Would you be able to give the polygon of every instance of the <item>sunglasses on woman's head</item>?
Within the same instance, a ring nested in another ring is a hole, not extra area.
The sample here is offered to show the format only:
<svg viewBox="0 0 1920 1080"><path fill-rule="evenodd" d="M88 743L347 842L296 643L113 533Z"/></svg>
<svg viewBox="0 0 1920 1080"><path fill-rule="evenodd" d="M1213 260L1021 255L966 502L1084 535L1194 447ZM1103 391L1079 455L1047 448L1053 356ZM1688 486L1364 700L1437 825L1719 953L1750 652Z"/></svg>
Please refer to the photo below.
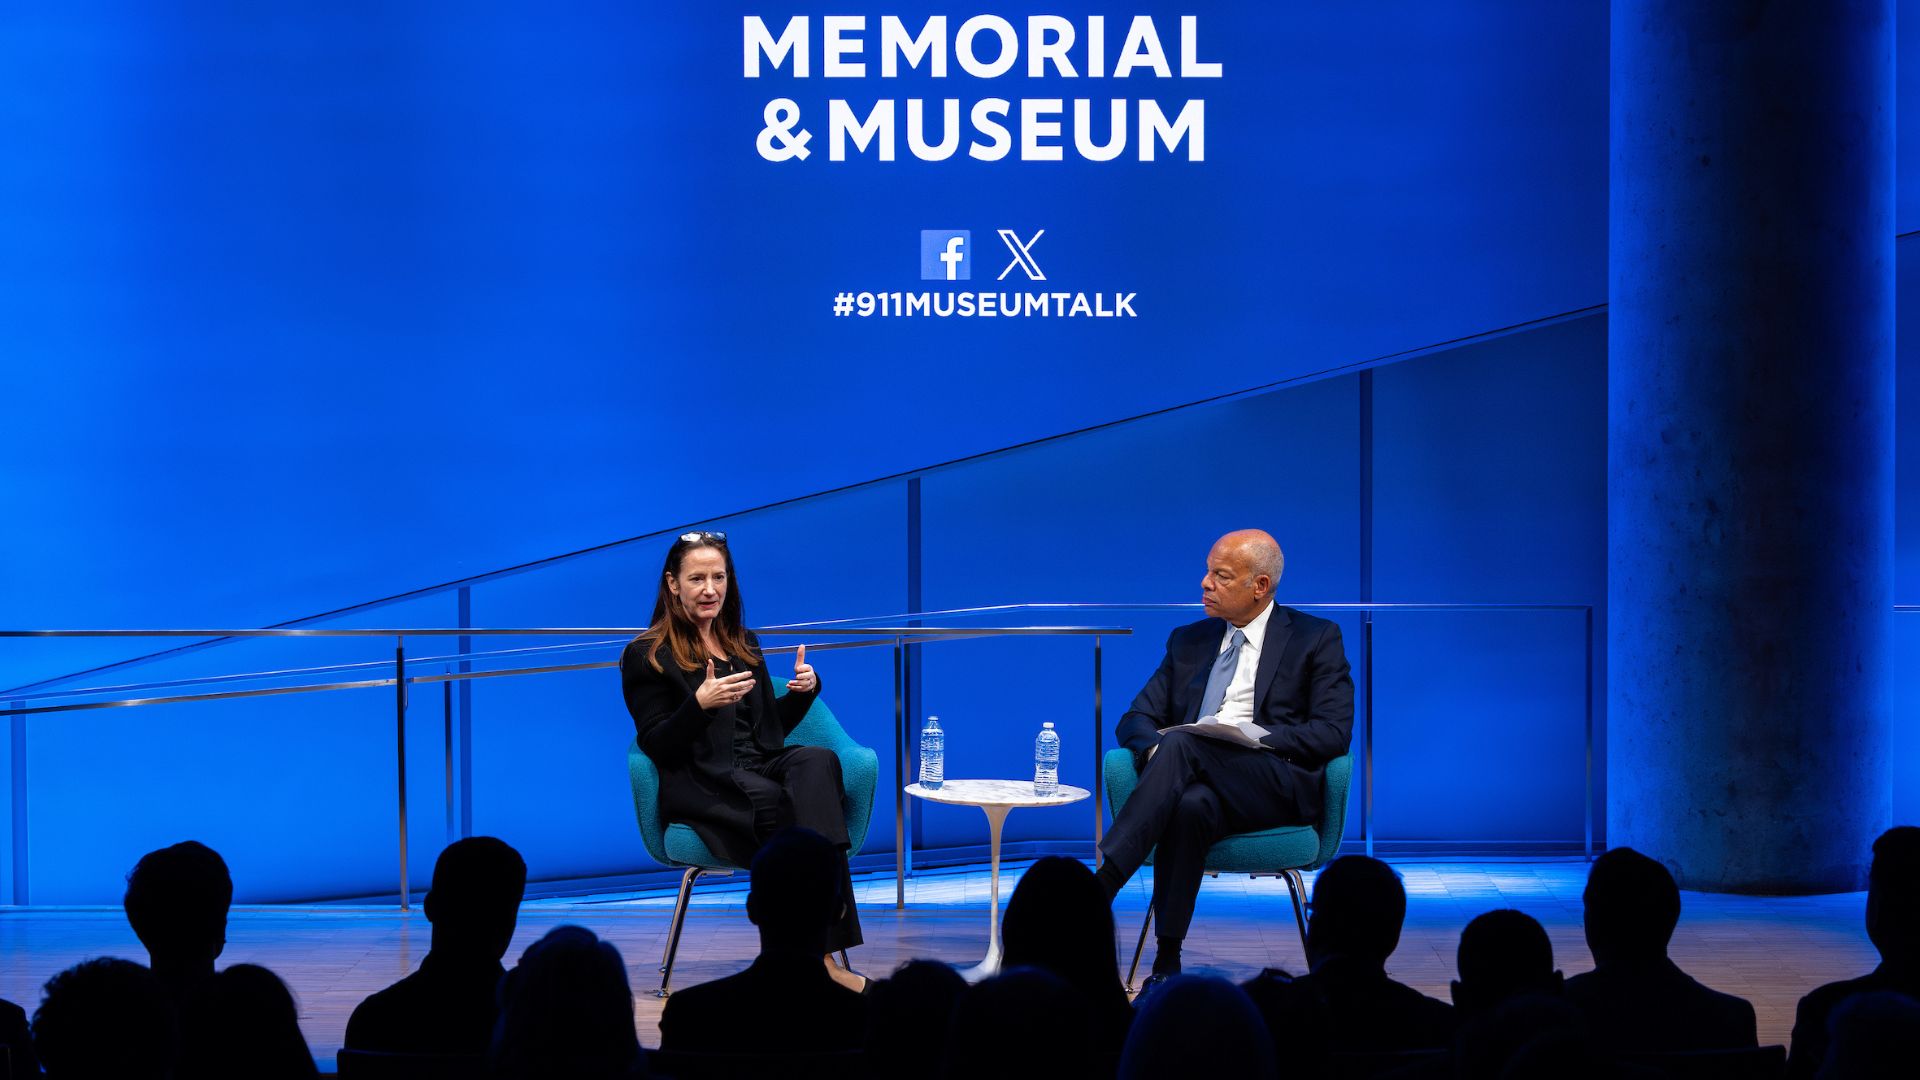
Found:
<svg viewBox="0 0 1920 1080"><path fill-rule="evenodd" d="M726 544L728 535L723 531L713 531L699 530L681 534L679 538L680 542L698 542L703 540L720 544Z"/></svg>

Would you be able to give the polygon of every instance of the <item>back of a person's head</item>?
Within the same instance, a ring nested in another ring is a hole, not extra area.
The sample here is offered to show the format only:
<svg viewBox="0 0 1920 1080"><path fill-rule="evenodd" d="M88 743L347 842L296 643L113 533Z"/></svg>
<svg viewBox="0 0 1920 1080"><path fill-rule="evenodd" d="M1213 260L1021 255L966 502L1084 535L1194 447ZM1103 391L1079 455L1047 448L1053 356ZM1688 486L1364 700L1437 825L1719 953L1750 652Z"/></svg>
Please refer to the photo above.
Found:
<svg viewBox="0 0 1920 1080"><path fill-rule="evenodd" d="M1399 875L1383 861L1362 855L1348 855L1333 860L1316 877L1313 894L1313 914L1309 925L1307 946L1311 962L1316 964L1337 955L1368 964L1383 964L1397 947L1406 913L1407 897Z"/></svg>
<svg viewBox="0 0 1920 1080"><path fill-rule="evenodd" d="M269 969L251 964L234 964L216 974L206 985L184 1022L181 1075L207 1080L275 1080L318 1076L316 1065L299 1025L297 1004L283 981Z"/></svg>
<svg viewBox="0 0 1920 1080"><path fill-rule="evenodd" d="M1604 965L1616 959L1631 959L1664 955L1681 914L1681 895L1671 872L1661 863L1633 849L1624 847L1608 850L1594 861L1583 896L1586 939L1597 963Z"/></svg>
<svg viewBox="0 0 1920 1080"><path fill-rule="evenodd" d="M866 1050L874 1075L906 1075L923 1067L927 1038L943 1038L958 1002L968 987L963 977L948 964L925 959L904 963L889 977L869 984L867 1007L868 1024Z"/></svg>
<svg viewBox="0 0 1920 1080"><path fill-rule="evenodd" d="M1920 1001L1903 994L1882 991L1856 994L1842 1001L1828 1018L1828 1053L1817 1074L1823 1080L1895 1080L1912 1076L1920 1059Z"/></svg>
<svg viewBox="0 0 1920 1080"><path fill-rule="evenodd" d="M1100 999L1124 1002L1125 991L1119 977L1114 946L1115 934L1111 903L1092 872L1080 860L1051 855L1037 861L1024 873L1009 900L1002 921L1003 965L1007 967L1032 966L1052 971L1089 996L1097 1009Z"/></svg>
<svg viewBox="0 0 1920 1080"><path fill-rule="evenodd" d="M748 917L761 929L763 943L812 943L812 939L822 937L838 917L845 904L840 851L814 830L791 826L775 834L756 853L749 868L751 877L747 905Z"/></svg>
<svg viewBox="0 0 1920 1080"><path fill-rule="evenodd" d="M968 988L954 1009L947 1032L944 1075L951 1080L969 1080L984 1076L1022 1080L1067 1080L1092 1077L1095 1065L1092 1013L1083 996L1055 974L1038 968L1015 968Z"/></svg>
<svg viewBox="0 0 1920 1080"><path fill-rule="evenodd" d="M79 964L49 979L32 1025L33 1048L50 1080L128 1080L172 1075L179 1042L173 1007L163 987L148 969L131 961L103 957Z"/></svg>
<svg viewBox="0 0 1920 1080"><path fill-rule="evenodd" d="M1551 943L1540 922L1517 910L1498 909L1475 917L1461 933L1457 954L1458 980L1453 983L1453 996L1457 1005L1470 1011L1487 1011L1509 998L1524 994L1558 995L1562 981L1560 973L1554 969Z"/></svg>
<svg viewBox="0 0 1920 1080"><path fill-rule="evenodd" d="M424 901L425 914L433 924L436 946L481 950L496 958L504 955L513 933L526 882L527 868L522 856L510 845L494 837L470 837L453 842L442 851L435 865L431 888Z"/></svg>
<svg viewBox="0 0 1920 1080"><path fill-rule="evenodd" d="M1892 954L1905 959L1920 959L1920 826L1897 826L1882 834L1874 843L1866 914L1869 937L1883 955Z"/></svg>
<svg viewBox="0 0 1920 1080"><path fill-rule="evenodd" d="M1120 1080L1149 1080L1178 1075L1217 1077L1269 1077L1275 1075L1275 1049L1263 1018L1245 992L1230 982L1214 976L1176 975L1155 987L1136 1005L1138 1013L1125 1042L1117 1075Z"/></svg>
<svg viewBox="0 0 1920 1080"><path fill-rule="evenodd" d="M227 916L233 893L232 878L220 854L198 841L186 841L144 855L128 875L124 906L128 921L156 964L184 964L211 963L224 948Z"/></svg>
<svg viewBox="0 0 1920 1080"><path fill-rule="evenodd" d="M500 983L501 1009L495 1030L493 1052L495 1075L508 1080L584 1080L641 1075L642 1055L634 1025L632 997L623 960L616 948L580 926L558 926L525 950L519 963Z"/></svg>

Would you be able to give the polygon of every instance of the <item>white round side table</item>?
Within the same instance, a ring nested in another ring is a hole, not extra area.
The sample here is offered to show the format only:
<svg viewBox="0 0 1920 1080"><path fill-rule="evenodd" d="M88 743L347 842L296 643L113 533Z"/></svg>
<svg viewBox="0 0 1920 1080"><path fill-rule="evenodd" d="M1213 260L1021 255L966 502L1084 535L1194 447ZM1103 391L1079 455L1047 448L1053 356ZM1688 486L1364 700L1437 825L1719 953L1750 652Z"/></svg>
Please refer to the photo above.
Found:
<svg viewBox="0 0 1920 1080"><path fill-rule="evenodd" d="M1002 829L1007 814L1015 807L1046 807L1068 805L1091 797L1088 789L1061 784L1051 796L1036 796L1031 780L955 779L945 781L939 789L929 789L918 783L905 787L907 794L932 802L980 807L987 816L990 833L990 880L989 941L986 956L980 963L962 973L969 982L977 982L999 972L1002 954L999 909L999 878Z"/></svg>

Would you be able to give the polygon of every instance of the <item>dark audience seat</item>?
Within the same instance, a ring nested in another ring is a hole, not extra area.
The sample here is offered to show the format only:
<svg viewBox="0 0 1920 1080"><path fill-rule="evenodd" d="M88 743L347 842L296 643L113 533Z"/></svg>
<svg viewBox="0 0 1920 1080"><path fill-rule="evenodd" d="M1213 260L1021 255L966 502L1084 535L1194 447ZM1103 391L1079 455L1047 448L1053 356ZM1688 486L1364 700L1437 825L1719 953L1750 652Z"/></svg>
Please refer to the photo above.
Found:
<svg viewBox="0 0 1920 1080"><path fill-rule="evenodd" d="M1446 1068L1451 1053L1445 1049L1358 1053L1335 1053L1328 1056L1325 1077L1329 1080L1367 1080L1404 1074L1426 1075L1428 1071Z"/></svg>
<svg viewBox="0 0 1920 1080"><path fill-rule="evenodd" d="M1782 1044L1757 1047L1701 1051L1619 1054L1615 1059L1623 1065L1633 1066L1644 1075L1655 1075L1676 1080L1776 1080L1786 1075L1787 1050Z"/></svg>
<svg viewBox="0 0 1920 1080"><path fill-rule="evenodd" d="M714 1054L648 1050L647 1067L654 1077L675 1080L759 1080L766 1077L784 1080L857 1080L868 1075L867 1055L862 1051L783 1054Z"/></svg>
<svg viewBox="0 0 1920 1080"><path fill-rule="evenodd" d="M397 1053L342 1049L337 1055L337 1076L364 1080L483 1080L488 1074L486 1058L480 1055L450 1055Z"/></svg>

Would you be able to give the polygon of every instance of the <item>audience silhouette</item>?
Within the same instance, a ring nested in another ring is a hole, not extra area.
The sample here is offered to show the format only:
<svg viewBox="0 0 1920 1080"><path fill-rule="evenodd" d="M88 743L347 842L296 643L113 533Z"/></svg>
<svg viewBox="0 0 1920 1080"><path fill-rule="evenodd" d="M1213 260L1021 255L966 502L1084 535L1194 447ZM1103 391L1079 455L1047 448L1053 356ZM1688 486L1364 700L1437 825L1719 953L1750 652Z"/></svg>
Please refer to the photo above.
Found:
<svg viewBox="0 0 1920 1080"><path fill-rule="evenodd" d="M1755 1010L1746 1000L1712 990L1690 977L1668 958L1667 949L1681 912L1681 894L1666 866L1628 847L1609 850L1593 862L1585 892L1585 936L1596 966L1593 971L1566 979L1565 996L1584 1013L1594 1034L1616 1052L1668 1052L1758 1046Z"/></svg>
<svg viewBox="0 0 1920 1080"><path fill-rule="evenodd" d="M1031 966L1047 970L1063 979L1085 999L1093 1017L1096 1047L1109 1066L1116 1061L1134 1014L1118 971L1112 903L1090 869L1077 859L1049 855L1037 861L1024 873L1012 894L1002 919L1003 967Z"/></svg>
<svg viewBox="0 0 1920 1080"><path fill-rule="evenodd" d="M1121 1080L1155 1080L1177 1076L1216 1077L1238 1080L1275 1077L1277 1059L1271 1037L1255 1005L1240 988L1218 977L1183 974L1171 977L1143 996L1138 1015L1128 1035L1116 1075Z"/></svg>
<svg viewBox="0 0 1920 1080"><path fill-rule="evenodd" d="M1454 1077L1508 1080L1574 1080L1617 1075L1610 1056L1597 1051L1584 1015L1562 996L1535 991L1518 992L1499 1000L1486 1012L1475 1015L1460 1028L1452 1056Z"/></svg>
<svg viewBox="0 0 1920 1080"><path fill-rule="evenodd" d="M1907 995L1886 991L1872 991L1853 995L1834 1006L1828 1029L1829 1046L1817 1075L1824 1080L1903 1080L1913 1075L1920 1060L1920 1001Z"/></svg>
<svg viewBox="0 0 1920 1080"><path fill-rule="evenodd" d="M526 949L518 965L501 980L501 1007L492 1047L492 1075L500 1080L615 1080L648 1075L634 1024L633 1003L623 959L616 948L582 927L566 925L557 927Z"/></svg>
<svg viewBox="0 0 1920 1080"><path fill-rule="evenodd" d="M0 1079L17 1080L39 1075L39 1067L32 1049L31 1036L24 1008L0 998L0 1049L5 1049L9 1067L0 1070Z"/></svg>
<svg viewBox="0 0 1920 1080"><path fill-rule="evenodd" d="M196 841L186 841L143 855L129 875L123 903L128 922L149 954L151 969L178 1008L188 1008L201 987L215 974L215 962L225 948L228 912L234 891L227 865L217 852Z"/></svg>
<svg viewBox="0 0 1920 1080"><path fill-rule="evenodd" d="M971 988L945 963L911 960L864 996L837 985L817 959L849 900L840 852L817 832L792 827L774 835L752 860L747 913L760 932L761 952L743 972L679 992L660 1017L662 1049L696 1076L758 1074L798 1080L824 1072L889 1076L929 1069L929 1033L945 1032L941 1069L946 1077L1140 1078L1192 1074L1258 1078L1287 1075L1487 1078L1760 1075L1779 1067L1779 1047L1758 1049L1754 1006L1692 980L1667 955L1682 907L1676 880L1660 862L1626 847L1605 852L1590 869L1583 901L1594 971L1563 980L1544 927L1519 910L1486 911L1461 930L1451 1007L1390 978L1386 966L1399 944L1409 904L1401 879L1385 862L1359 855L1335 859L1317 875L1303 976L1270 968L1241 988L1214 977L1174 976L1131 1006L1119 979L1112 912L1094 874L1073 858L1043 857L1024 874L1005 908L1003 974ZM125 913L154 967L106 957L81 963L50 979L29 1030L22 1009L0 1000L0 1041L12 1058L1 1078L143 1078L275 1080L318 1076L290 988L270 970L243 962L217 972L234 887L224 860L192 840L146 854L128 876ZM501 971L527 878L526 862L503 840L479 836L443 850L424 906L434 935L419 970L362 1002L347 1025L346 1048L390 1054L488 1058L488 1073L503 1080L624 1080L647 1075L624 963L612 945L579 926L559 926L526 949L517 968ZM1920 1058L1920 827L1898 826L1875 841L1864 921L1882 962L1869 975L1816 988L1799 1002L1788 1075L1839 1079L1909 1075Z"/></svg>
<svg viewBox="0 0 1920 1080"><path fill-rule="evenodd" d="M360 1003L350 1018L343 1041L347 1049L416 1054L482 1055L487 1052L498 1013L498 984L505 971L502 962L514 931L528 873L523 859L511 845L493 837L471 837L451 843L438 858L423 910L432 927L431 945L418 970Z"/></svg>
<svg viewBox="0 0 1920 1080"><path fill-rule="evenodd" d="M179 1076L196 1080L289 1080L319 1076L314 1059L301 1031L296 1002L283 981L267 968L245 963L230 965L205 983L199 997L201 1007L183 1021L182 1051Z"/></svg>
<svg viewBox="0 0 1920 1080"><path fill-rule="evenodd" d="M944 1075L948 1080L975 1080L983 1076L998 1080L1092 1080L1103 1075L1094 1053L1092 1014L1085 1000L1061 977L1040 968L1013 968L969 988L954 1010L947 1030Z"/></svg>
<svg viewBox="0 0 1920 1080"><path fill-rule="evenodd" d="M746 1044L795 1054L858 1050L865 1034L865 1003L861 994L837 984L821 963L830 931L841 918L846 904L844 857L839 848L814 831L792 826L772 835L751 860L747 915L759 929L761 951L747 970L674 993L660 1019L661 1050L690 1053L739 1053Z"/></svg>
<svg viewBox="0 0 1920 1080"><path fill-rule="evenodd" d="M32 1025L33 1048L49 1080L141 1080L172 1077L179 1046L177 1024L167 988L149 969L125 959L101 958L81 963L49 979Z"/></svg>
<svg viewBox="0 0 1920 1080"><path fill-rule="evenodd" d="M1539 921L1515 909L1498 909L1478 915L1463 928L1456 955L1458 977L1451 985L1451 993L1463 1024L1468 1018L1489 1013L1510 998L1528 994L1559 996L1563 988L1563 974L1554 968L1551 943Z"/></svg>
<svg viewBox="0 0 1920 1080"><path fill-rule="evenodd" d="M1313 887L1313 914L1305 946L1310 971L1297 979L1271 968L1243 986L1261 1013L1274 1040L1277 1053L1309 1073L1333 1052L1378 1054L1450 1047L1455 1029L1455 1007L1426 996L1388 977L1385 963L1398 946L1406 912L1406 893L1398 874L1382 861L1359 854L1335 859L1318 874Z"/></svg>
<svg viewBox="0 0 1920 1080"><path fill-rule="evenodd" d="M968 988L964 978L948 964L932 960L912 960L900 966L890 977L870 984L867 1007L866 1054L870 1076L889 1077L907 1075L922 1067L930 1026L934 1037L944 1038L945 1023Z"/></svg>
<svg viewBox="0 0 1920 1080"><path fill-rule="evenodd" d="M1855 994L1884 991L1920 998L1920 827L1898 826L1882 834L1874 843L1865 913L1867 934L1883 960L1873 972L1855 979L1820 986L1799 1001L1794 1025L1788 1073L1796 1077L1813 1077L1826 1057L1830 1017L1841 1002Z"/></svg>

